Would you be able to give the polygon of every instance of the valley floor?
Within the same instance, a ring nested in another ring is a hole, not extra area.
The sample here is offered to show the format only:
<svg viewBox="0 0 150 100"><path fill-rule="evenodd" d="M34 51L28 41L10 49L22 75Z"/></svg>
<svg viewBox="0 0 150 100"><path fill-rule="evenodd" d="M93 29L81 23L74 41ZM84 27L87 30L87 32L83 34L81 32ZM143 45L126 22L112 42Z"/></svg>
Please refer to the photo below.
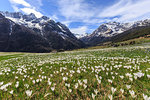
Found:
<svg viewBox="0 0 150 100"><path fill-rule="evenodd" d="M60 53L31 54L21 53L0 53L0 100L7 99L36 99L38 100L43 99L47 100L48 99L80 99L88 99L86 100L93 99L100 100L111 99L109 100L116 99L126 99L130 100L133 99L137 100L138 99L142 99L149 100L150 98L150 46L145 44L143 45L133 46L119 47L115 48L93 49L85 49L73 51L68 51Z"/></svg>

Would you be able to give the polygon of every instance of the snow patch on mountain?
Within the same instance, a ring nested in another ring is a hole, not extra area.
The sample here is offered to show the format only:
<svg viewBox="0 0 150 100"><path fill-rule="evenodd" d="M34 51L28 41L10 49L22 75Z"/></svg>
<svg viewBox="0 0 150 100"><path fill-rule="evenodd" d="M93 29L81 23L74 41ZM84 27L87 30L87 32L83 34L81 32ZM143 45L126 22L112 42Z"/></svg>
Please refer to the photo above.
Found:
<svg viewBox="0 0 150 100"><path fill-rule="evenodd" d="M10 31L9 35L13 34L12 33L12 29L13 25L11 22L12 21L9 21L10 25Z"/></svg>
<svg viewBox="0 0 150 100"><path fill-rule="evenodd" d="M68 37L67 35L61 32L59 32L59 33L64 40Z"/></svg>
<svg viewBox="0 0 150 100"><path fill-rule="evenodd" d="M58 25L58 26L63 32L67 32L61 27L63 26Z"/></svg>
<svg viewBox="0 0 150 100"><path fill-rule="evenodd" d="M10 30L9 35L12 35L13 30L13 26L16 24L14 23L10 20L9 21L9 26L10 24L9 29Z"/></svg>
<svg viewBox="0 0 150 100"><path fill-rule="evenodd" d="M20 25L23 25L30 28L36 28L41 30L42 28L43 27L38 24L40 23L33 23L30 21L24 21L26 20L22 18L18 19L19 18L5 17L11 20Z"/></svg>

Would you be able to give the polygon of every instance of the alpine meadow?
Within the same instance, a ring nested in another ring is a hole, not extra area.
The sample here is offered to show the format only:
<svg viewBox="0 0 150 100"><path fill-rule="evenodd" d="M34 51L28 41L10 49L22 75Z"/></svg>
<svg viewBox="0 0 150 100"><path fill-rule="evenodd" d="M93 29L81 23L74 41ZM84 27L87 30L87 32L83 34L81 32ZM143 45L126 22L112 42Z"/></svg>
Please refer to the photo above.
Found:
<svg viewBox="0 0 150 100"><path fill-rule="evenodd" d="M0 100L150 100L150 9L150 0L1 0L0 3Z"/></svg>

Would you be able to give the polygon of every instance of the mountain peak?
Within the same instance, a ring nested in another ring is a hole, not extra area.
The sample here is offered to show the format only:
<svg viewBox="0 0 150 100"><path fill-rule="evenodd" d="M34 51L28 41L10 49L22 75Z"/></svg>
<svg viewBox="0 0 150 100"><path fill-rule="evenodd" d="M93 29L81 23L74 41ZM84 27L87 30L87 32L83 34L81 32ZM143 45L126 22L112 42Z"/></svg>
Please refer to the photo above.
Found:
<svg viewBox="0 0 150 100"><path fill-rule="evenodd" d="M31 16L30 17L35 19L38 18L34 15L36 14L31 13L27 16Z"/></svg>
<svg viewBox="0 0 150 100"><path fill-rule="evenodd" d="M50 19L46 16L42 16L41 18L45 20L46 20Z"/></svg>

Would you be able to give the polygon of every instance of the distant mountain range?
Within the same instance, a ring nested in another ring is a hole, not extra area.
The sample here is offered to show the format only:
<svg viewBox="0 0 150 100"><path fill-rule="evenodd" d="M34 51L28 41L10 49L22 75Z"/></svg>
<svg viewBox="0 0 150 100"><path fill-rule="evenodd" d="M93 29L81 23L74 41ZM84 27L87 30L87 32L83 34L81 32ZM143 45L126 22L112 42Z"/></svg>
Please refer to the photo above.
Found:
<svg viewBox="0 0 150 100"><path fill-rule="evenodd" d="M17 12L13 13L7 12L0 12L0 51L22 52L49 52L53 50L70 50L84 47L85 45L81 40L77 39L65 25L59 22L56 22L49 18L45 16L38 18L33 14L25 15L21 13Z"/></svg>
<svg viewBox="0 0 150 100"><path fill-rule="evenodd" d="M112 37L114 41L114 37L117 39L116 37L118 37L123 38L119 36L121 36L121 34L124 34L128 32L126 31L130 32L134 32L132 31L128 31L133 29L134 29L134 30L139 28L142 29L143 27L147 27L150 26L150 21L149 19L145 19L147 20L134 22L129 23L125 23L113 22L107 23L100 25L98 29L97 29L91 34L81 38L82 42L83 40L84 42L85 43L92 46L97 45L101 43L105 42L111 39ZM129 34L127 35L128 34L124 35L124 39L126 36L127 38L130 33L127 33Z"/></svg>
<svg viewBox="0 0 150 100"><path fill-rule="evenodd" d="M94 46L105 43L106 42L110 42L112 43L124 41L140 37L141 36L149 35L150 33L150 20L148 19L141 21L134 22L130 23L111 22L100 25L98 29L96 29L93 33L89 34L85 34L87 33L81 35L77 33L72 33L67 26L59 22L55 22L55 21L45 16L38 18L33 14L25 15L19 12L11 12L13 13L7 12L0 12L0 51L5 52L50 52L54 50L60 51L65 50L69 50L87 47L88 46Z"/></svg>

